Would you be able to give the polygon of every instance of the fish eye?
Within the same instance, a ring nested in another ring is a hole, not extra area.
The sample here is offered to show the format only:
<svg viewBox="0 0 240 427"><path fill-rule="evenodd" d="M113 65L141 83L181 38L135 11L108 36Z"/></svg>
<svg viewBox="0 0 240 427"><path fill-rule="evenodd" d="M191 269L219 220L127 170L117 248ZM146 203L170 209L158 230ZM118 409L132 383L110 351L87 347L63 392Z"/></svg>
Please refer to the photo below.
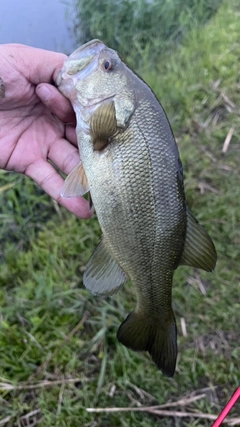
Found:
<svg viewBox="0 0 240 427"><path fill-rule="evenodd" d="M104 64L104 69L108 71L112 69L112 64L109 60L105 60L103 66Z"/></svg>

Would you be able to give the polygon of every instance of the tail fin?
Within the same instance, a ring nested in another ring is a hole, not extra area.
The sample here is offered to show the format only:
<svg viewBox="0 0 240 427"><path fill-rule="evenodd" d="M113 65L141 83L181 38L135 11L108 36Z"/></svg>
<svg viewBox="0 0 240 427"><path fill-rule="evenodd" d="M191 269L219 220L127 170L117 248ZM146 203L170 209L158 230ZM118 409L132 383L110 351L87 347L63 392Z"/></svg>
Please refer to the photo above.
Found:
<svg viewBox="0 0 240 427"><path fill-rule="evenodd" d="M174 375L177 355L177 329L173 312L172 309L168 321L159 320L159 322L150 318L140 311L139 312L135 311L129 314L125 321L120 326L117 333L117 337L120 343L135 351L148 351L157 366L165 375L170 377Z"/></svg>

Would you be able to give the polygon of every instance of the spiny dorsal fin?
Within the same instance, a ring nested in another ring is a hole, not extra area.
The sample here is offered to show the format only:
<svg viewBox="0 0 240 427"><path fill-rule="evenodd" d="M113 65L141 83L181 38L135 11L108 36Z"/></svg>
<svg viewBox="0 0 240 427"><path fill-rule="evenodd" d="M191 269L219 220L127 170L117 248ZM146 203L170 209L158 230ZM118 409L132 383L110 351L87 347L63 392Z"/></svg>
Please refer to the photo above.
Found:
<svg viewBox="0 0 240 427"><path fill-rule="evenodd" d="M92 116L90 122L90 131L92 138L93 142L94 150L99 151L103 149L109 142L109 138L110 138L116 133L117 129L117 123L115 113L115 108L114 103L115 102L112 101L103 103L100 107L98 107Z"/></svg>
<svg viewBox="0 0 240 427"><path fill-rule="evenodd" d="M62 197L66 197L65 198L81 196L85 194L89 191L89 187L87 178L82 164L81 160L74 168L70 173L66 179L61 193Z"/></svg>
<svg viewBox="0 0 240 427"><path fill-rule="evenodd" d="M187 228L184 249L180 263L181 264L188 265L193 267L200 268L206 271L212 271L215 267L217 259L216 251L213 243L210 237L203 227L199 223L189 210L187 212Z"/></svg>
<svg viewBox="0 0 240 427"><path fill-rule="evenodd" d="M109 252L106 245L103 236L100 242L94 251L87 264L84 273L83 278L83 282L85 286L91 293L99 295L112 295L117 292L127 279L127 275L112 257Z"/></svg>

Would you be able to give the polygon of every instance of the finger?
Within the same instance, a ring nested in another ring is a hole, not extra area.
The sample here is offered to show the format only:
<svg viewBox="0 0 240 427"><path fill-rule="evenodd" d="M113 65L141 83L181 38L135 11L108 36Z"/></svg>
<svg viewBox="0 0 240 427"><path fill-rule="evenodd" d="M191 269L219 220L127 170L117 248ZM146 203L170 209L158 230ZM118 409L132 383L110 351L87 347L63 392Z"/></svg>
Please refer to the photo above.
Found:
<svg viewBox="0 0 240 427"><path fill-rule="evenodd" d="M19 69L23 68L23 74L26 75L26 65L28 70L28 77L29 81L36 85L43 82L50 83L54 80L53 79L54 73L56 69L61 69L64 61L67 57L65 54L55 52L42 49L35 48L23 45L15 45L16 52L21 58L20 64L18 60L18 65Z"/></svg>
<svg viewBox="0 0 240 427"><path fill-rule="evenodd" d="M43 83L36 86L36 93L37 95L43 103L43 104L47 106L49 110L53 113L62 121L66 123L71 123L74 127L76 122L75 114L71 105L70 101L63 96L53 85Z"/></svg>
<svg viewBox="0 0 240 427"><path fill-rule="evenodd" d="M65 139L62 138L53 143L50 148L48 155L48 159L52 161L63 173L68 174L69 174L76 165L80 160L79 152L77 148L71 144Z"/></svg>
<svg viewBox="0 0 240 427"><path fill-rule="evenodd" d="M76 130L75 126L67 125L66 128L65 135L67 140L69 141L76 146L77 146L77 139Z"/></svg>
<svg viewBox="0 0 240 427"><path fill-rule="evenodd" d="M31 177L35 181L40 185L42 189L61 205L78 217L84 219L91 218L93 211L89 211L89 206L88 201L81 197L73 198L65 198L61 197L61 190L63 186L64 181L62 177L56 171L51 164L42 159L30 165L25 172L27 176Z"/></svg>

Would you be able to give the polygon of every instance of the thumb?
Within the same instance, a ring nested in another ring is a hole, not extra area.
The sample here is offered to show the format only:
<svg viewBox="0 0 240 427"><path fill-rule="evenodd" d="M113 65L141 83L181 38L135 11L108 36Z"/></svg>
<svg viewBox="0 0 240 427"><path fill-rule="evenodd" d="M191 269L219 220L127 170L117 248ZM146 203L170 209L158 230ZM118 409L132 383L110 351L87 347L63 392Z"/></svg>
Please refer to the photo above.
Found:
<svg viewBox="0 0 240 427"><path fill-rule="evenodd" d="M67 57L65 54L46 50L20 44L6 44L1 46L1 52L4 57L10 58L9 61L14 67L18 72L20 71L23 77L27 78L28 81L36 85L42 82L46 82L49 83L53 82L54 73L56 69L61 69L64 61Z"/></svg>
<svg viewBox="0 0 240 427"><path fill-rule="evenodd" d="M27 46L21 45L20 49L22 58L24 58L24 67L29 66L28 77L30 82L36 85L43 82L52 83L54 80L55 71L61 69L64 61L68 57L64 54L60 53L46 50L42 49L34 48Z"/></svg>

